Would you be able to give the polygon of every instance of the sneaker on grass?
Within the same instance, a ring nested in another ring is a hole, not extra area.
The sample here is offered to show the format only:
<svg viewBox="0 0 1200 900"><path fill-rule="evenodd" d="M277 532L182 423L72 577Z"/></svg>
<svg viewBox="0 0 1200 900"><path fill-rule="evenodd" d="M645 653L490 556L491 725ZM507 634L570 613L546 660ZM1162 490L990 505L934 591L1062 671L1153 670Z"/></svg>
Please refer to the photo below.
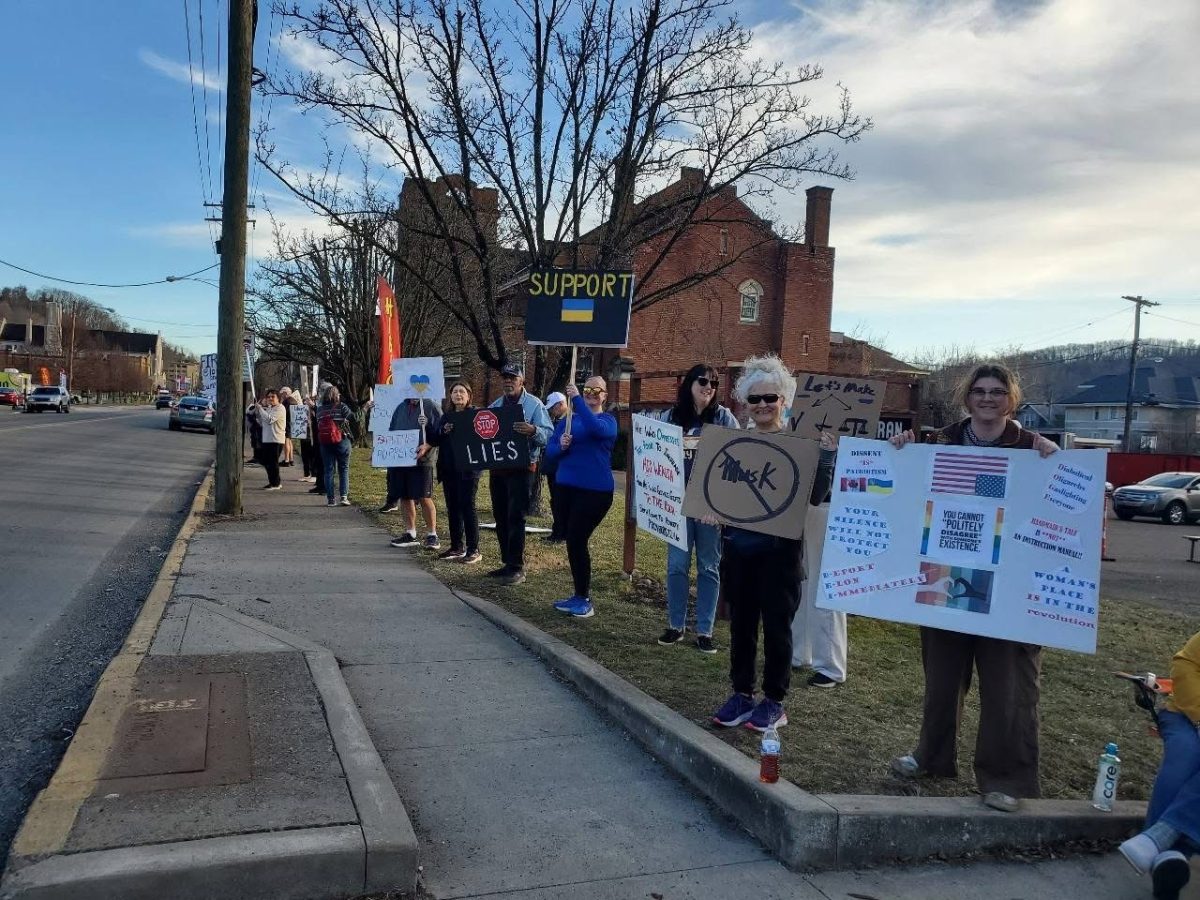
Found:
<svg viewBox="0 0 1200 900"><path fill-rule="evenodd" d="M351 502L348 496L342 496L340 501L340 505L345 506L350 506Z"/></svg>
<svg viewBox="0 0 1200 900"><path fill-rule="evenodd" d="M716 654L717 648L712 637L707 635L698 635L695 642L696 647L701 653L710 654Z"/></svg>
<svg viewBox="0 0 1200 900"><path fill-rule="evenodd" d="M526 576L523 570L514 570L510 569L508 573L504 578L503 583L509 586L514 586L522 584L526 582Z"/></svg>
<svg viewBox="0 0 1200 900"><path fill-rule="evenodd" d="M429 533L424 540L423 545L424 549L429 550L436 550L441 547L440 540L436 533Z"/></svg>
<svg viewBox="0 0 1200 900"><path fill-rule="evenodd" d="M394 502L386 502L377 510L381 513L387 513L396 512L399 508L398 503Z"/></svg>
<svg viewBox="0 0 1200 900"><path fill-rule="evenodd" d="M577 599L574 595L557 601L553 603L553 608L557 611L565 613L569 613L571 607Z"/></svg>
<svg viewBox="0 0 1200 900"><path fill-rule="evenodd" d="M466 552L461 561L464 564L474 564L479 563L482 559L482 554L477 550Z"/></svg>
<svg viewBox="0 0 1200 900"><path fill-rule="evenodd" d="M712 716L712 721L716 724L726 727L734 727L747 721L753 713L755 706L753 697L745 694L735 692Z"/></svg>
<svg viewBox="0 0 1200 900"><path fill-rule="evenodd" d="M486 572L486 577L495 578L500 578L507 577L512 571L506 564L496 569Z"/></svg>
<svg viewBox="0 0 1200 900"><path fill-rule="evenodd" d="M450 549L444 551L437 556L438 559L444 560L461 559L466 555L464 550L451 547Z"/></svg>
<svg viewBox="0 0 1200 900"><path fill-rule="evenodd" d="M896 757L891 761L890 766L892 772L898 776L913 778L924 773L919 763L913 755L909 754Z"/></svg>
<svg viewBox="0 0 1200 900"><path fill-rule="evenodd" d="M807 680L807 684L812 687L826 689L838 687L839 682L820 672L816 672Z"/></svg>
<svg viewBox="0 0 1200 900"><path fill-rule="evenodd" d="M746 728L764 733L772 723L778 728L788 724L787 716L782 704L765 697L754 709L745 723Z"/></svg>
<svg viewBox="0 0 1200 900"><path fill-rule="evenodd" d="M562 610L573 617L578 618L591 618L594 614L594 607L589 598L572 597L569 606Z"/></svg>
<svg viewBox="0 0 1200 900"><path fill-rule="evenodd" d="M406 531L391 541L390 545L394 547L409 547L416 546L418 542L415 533Z"/></svg>
<svg viewBox="0 0 1200 900"><path fill-rule="evenodd" d="M658 639L657 643L664 646L673 645L683 640L684 636L684 631L668 627L663 632Z"/></svg>

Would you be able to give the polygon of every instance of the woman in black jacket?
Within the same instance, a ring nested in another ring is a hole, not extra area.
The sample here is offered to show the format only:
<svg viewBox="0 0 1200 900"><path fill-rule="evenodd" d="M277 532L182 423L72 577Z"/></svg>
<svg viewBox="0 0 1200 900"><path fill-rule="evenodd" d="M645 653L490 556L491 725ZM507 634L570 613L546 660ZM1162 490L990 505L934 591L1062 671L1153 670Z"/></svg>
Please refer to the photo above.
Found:
<svg viewBox="0 0 1200 900"><path fill-rule="evenodd" d="M440 447L436 464L437 479L442 485L449 521L451 547L438 555L440 559L460 559L465 565L480 562L478 518L475 504L480 472L470 469L459 469L450 445L449 437L454 425L444 417L439 431L432 442ZM451 388L449 395L451 408L448 412L472 412L478 408L471 406L471 389L464 382L456 382Z"/></svg>

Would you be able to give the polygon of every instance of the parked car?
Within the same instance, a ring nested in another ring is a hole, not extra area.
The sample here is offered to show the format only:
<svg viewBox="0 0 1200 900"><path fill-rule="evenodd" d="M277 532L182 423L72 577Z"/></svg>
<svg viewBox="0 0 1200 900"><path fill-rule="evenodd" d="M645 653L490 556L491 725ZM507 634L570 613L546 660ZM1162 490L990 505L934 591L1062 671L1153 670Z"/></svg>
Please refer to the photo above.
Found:
<svg viewBox="0 0 1200 900"><path fill-rule="evenodd" d="M177 403L170 408L169 430L180 430L184 428L196 428L206 430L211 434L215 434L215 404L207 398L200 396L186 396L179 399Z"/></svg>
<svg viewBox="0 0 1200 900"><path fill-rule="evenodd" d="M16 388L6 386L0 388L0 405L7 405L15 408L24 405L24 397L20 390Z"/></svg>
<svg viewBox="0 0 1200 900"><path fill-rule="evenodd" d="M28 394L25 408L27 412L41 412L52 409L60 413L70 413L71 400L67 391L57 386L40 386L35 388Z"/></svg>
<svg viewBox="0 0 1200 900"><path fill-rule="evenodd" d="M157 411L165 408L170 409L175 403L175 397L168 391L159 391L156 396L155 401L155 407Z"/></svg>
<svg viewBox="0 0 1200 900"><path fill-rule="evenodd" d="M1151 476L1136 484L1115 489L1112 496L1113 508L1119 519L1128 520L1141 516L1160 518L1168 524L1180 525L1200 515L1200 472L1169 472Z"/></svg>

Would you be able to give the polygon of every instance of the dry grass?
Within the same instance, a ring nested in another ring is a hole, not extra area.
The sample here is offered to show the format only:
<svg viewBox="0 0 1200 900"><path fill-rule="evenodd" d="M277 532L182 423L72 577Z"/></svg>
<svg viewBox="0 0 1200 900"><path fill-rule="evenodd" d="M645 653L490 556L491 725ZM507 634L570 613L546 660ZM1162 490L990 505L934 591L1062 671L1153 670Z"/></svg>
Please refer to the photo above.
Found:
<svg viewBox="0 0 1200 900"><path fill-rule="evenodd" d="M623 499L620 495L592 541L596 617L578 621L552 611L550 603L572 593L564 550L530 536L527 546L527 583L517 588L503 587L482 574L499 563L494 537L482 537L484 564L471 567L424 558L426 563L443 582L487 598L573 646L750 756L757 756L757 736L744 729L726 730L710 726L708 716L727 697L728 626L718 621L715 638L722 651L713 657L698 653L688 642L665 648L655 642L666 621L660 585L665 569L665 544L639 531L637 542L637 570L646 575L631 582L621 574ZM787 705L792 724L784 731L783 775L805 790L822 793L965 795L975 790L969 763L977 716L975 694L970 696L959 750L964 769L958 778L911 782L891 776L886 765L892 756L912 750L919 726L923 682L916 627L851 616L849 627L849 681L834 690L817 691L804 686L805 673L796 672ZM1134 707L1130 688L1110 675L1114 670L1167 672L1172 654L1200 627L1199 621L1137 604L1106 602L1102 610L1099 649L1094 656L1047 649L1043 654L1041 767L1044 796L1079 799L1091 794L1097 757L1108 740L1120 744L1123 766L1120 796L1129 799L1146 799L1162 753L1157 740L1148 733L1146 714ZM375 514L384 494L384 472L370 468L367 451L354 451L351 499L398 533L399 517ZM480 521L492 521L485 475L479 491ZM445 537L444 505L438 490L439 529Z"/></svg>

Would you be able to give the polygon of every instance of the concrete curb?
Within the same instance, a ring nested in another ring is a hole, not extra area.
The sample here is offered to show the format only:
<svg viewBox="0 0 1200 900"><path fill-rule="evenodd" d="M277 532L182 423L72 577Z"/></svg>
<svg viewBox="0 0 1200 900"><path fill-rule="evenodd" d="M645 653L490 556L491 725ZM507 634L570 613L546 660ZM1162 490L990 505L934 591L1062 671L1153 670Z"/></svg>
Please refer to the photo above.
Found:
<svg viewBox="0 0 1200 900"><path fill-rule="evenodd" d="M575 649L489 601L455 590L456 596L532 651L635 737L649 751L697 791L735 819L787 866L796 869L850 868L896 861L959 856L986 850L1033 848L1079 840L1120 840L1138 831L1144 818L1145 803L1121 801L1112 813L1099 812L1083 801L1027 800L1018 814L992 811L973 798L930 798L863 795L814 795L785 782L767 786L758 781L758 767L752 760Z"/></svg>

